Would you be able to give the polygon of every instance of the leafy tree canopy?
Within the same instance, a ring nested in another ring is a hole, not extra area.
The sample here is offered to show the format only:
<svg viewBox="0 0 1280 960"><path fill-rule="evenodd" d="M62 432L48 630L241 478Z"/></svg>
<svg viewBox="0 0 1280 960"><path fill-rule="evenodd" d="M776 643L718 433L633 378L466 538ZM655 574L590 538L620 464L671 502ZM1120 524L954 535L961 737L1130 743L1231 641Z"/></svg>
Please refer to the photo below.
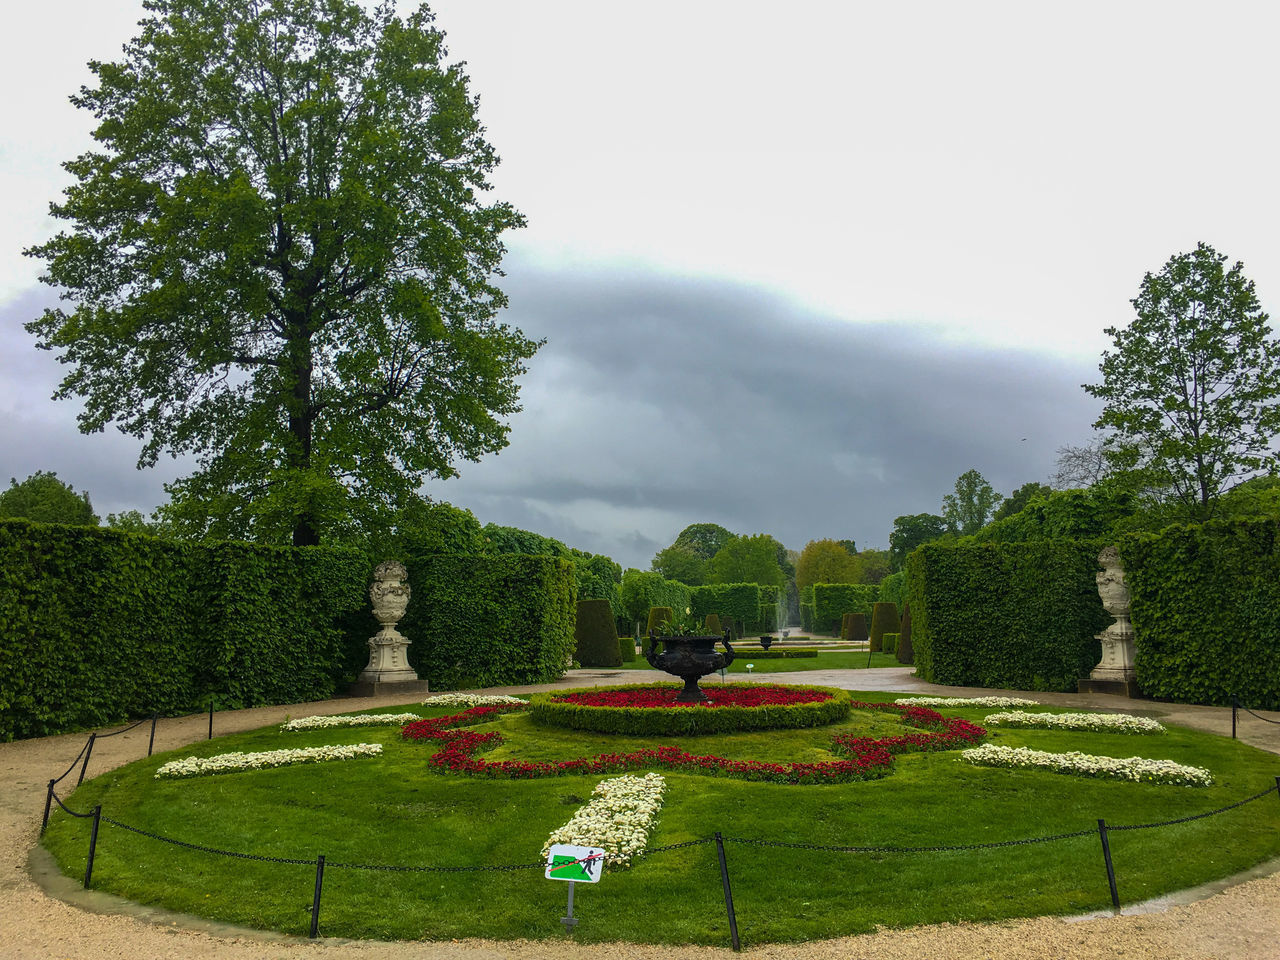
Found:
<svg viewBox="0 0 1280 960"><path fill-rule="evenodd" d="M858 560L841 541L830 539L809 541L801 552L796 565L796 583L799 591L817 583L859 583L860 569Z"/></svg>
<svg viewBox="0 0 1280 960"><path fill-rule="evenodd" d="M970 469L957 478L953 493L944 496L942 515L950 531L962 536L975 533L986 525L1001 500L1000 496L976 469Z"/></svg>
<svg viewBox="0 0 1280 960"><path fill-rule="evenodd" d="M155 514L149 519L136 509L130 509L120 513L108 514L103 524L109 528L124 532L164 538L173 536L172 526L161 519Z"/></svg>
<svg viewBox="0 0 1280 960"><path fill-rule="evenodd" d="M780 586L786 582L786 577L778 562L780 547L785 555L785 550L776 539L766 534L733 537L714 556L709 563L710 583L750 583Z"/></svg>
<svg viewBox="0 0 1280 960"><path fill-rule="evenodd" d="M858 582L866 584L880 584L891 572L889 551L867 548L856 555L857 562Z"/></svg>
<svg viewBox="0 0 1280 960"><path fill-rule="evenodd" d="M93 511L88 493L76 493L71 485L58 479L55 472L38 471L20 483L13 477L9 489L0 493L0 517L17 518L46 523L97 526L100 518Z"/></svg>
<svg viewBox="0 0 1280 960"><path fill-rule="evenodd" d="M539 344L495 319L506 298L492 282L504 250L499 236L523 220L509 204L480 202L498 158L486 140L461 66L447 63L444 39L425 5L402 21L386 3L369 12L352 0L146 0L147 17L119 63L91 62L96 81L72 100L95 118L97 147L64 165L75 180L51 213L70 228L26 253L48 261L45 281L61 289L75 309L52 309L26 326L42 348L56 350L71 369L55 396L83 398L80 430L94 432L109 424L145 440L138 466L153 466L162 451L195 454L200 469L171 486L165 514L186 534L312 543L410 502L426 477L454 475L453 462L502 449L509 431L502 418L518 409L516 379Z"/></svg>
<svg viewBox="0 0 1280 960"><path fill-rule="evenodd" d="M1034 499L1046 497L1052 493L1052 488L1048 485L1033 481L1025 484L1018 488L1007 498L1000 505L991 518L994 522L1019 512Z"/></svg>
<svg viewBox="0 0 1280 960"><path fill-rule="evenodd" d="M1166 489L1188 519L1206 519L1214 513L1219 495L1252 476L1272 470L1278 465L1273 445L1280 428L1280 344L1271 335L1268 319L1240 262L1227 269L1226 257L1202 242L1194 251L1173 256L1157 274L1146 274L1132 303L1137 316L1126 328L1106 328L1115 349L1104 352L1100 368L1103 383L1083 385L1087 393L1106 402L1095 427L1112 431L1104 442L1110 460L1145 477L1146 486Z"/></svg>
<svg viewBox="0 0 1280 960"><path fill-rule="evenodd" d="M657 553L652 561L652 569L666 579L678 581L690 586L699 586L707 583L709 561L700 556L690 547L677 542Z"/></svg>
<svg viewBox="0 0 1280 960"><path fill-rule="evenodd" d="M676 536L673 546L685 547L704 560L709 560L736 535L716 523L700 523L687 526Z"/></svg>
<svg viewBox="0 0 1280 960"><path fill-rule="evenodd" d="M943 517L931 514L902 515L894 519L894 527L889 537L890 568L895 572L903 569L908 554L922 544L941 538L947 533L947 524Z"/></svg>

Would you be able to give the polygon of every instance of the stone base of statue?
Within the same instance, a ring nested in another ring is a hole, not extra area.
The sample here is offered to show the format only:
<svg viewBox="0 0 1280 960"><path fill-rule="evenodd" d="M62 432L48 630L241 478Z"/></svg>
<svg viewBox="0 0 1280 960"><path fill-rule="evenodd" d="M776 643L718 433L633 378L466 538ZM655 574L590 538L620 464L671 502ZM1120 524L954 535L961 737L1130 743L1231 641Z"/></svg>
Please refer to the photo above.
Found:
<svg viewBox="0 0 1280 960"><path fill-rule="evenodd" d="M358 680L348 686L347 695L354 697L404 696L406 700L425 695L429 692L428 681L416 679L397 681L372 681Z"/></svg>
<svg viewBox="0 0 1280 960"><path fill-rule="evenodd" d="M1133 699L1142 698L1141 690L1135 679L1095 679L1091 677L1078 680L1078 692L1082 694L1090 693L1097 694L1104 694L1127 697Z"/></svg>

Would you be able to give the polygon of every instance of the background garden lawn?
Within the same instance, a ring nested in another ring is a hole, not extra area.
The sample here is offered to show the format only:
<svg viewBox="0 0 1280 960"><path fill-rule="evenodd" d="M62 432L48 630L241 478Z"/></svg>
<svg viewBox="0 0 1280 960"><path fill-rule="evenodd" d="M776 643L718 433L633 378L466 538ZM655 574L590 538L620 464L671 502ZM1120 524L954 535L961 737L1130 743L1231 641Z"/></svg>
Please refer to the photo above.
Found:
<svg viewBox="0 0 1280 960"><path fill-rule="evenodd" d="M1275 784L1277 757L1224 738L1180 729L1152 736L992 729L990 743L1166 759L1208 767L1217 781L1209 788L1130 783L970 766L954 751L898 756L894 772L880 780L834 785L778 785L663 771L668 788L651 847L724 836L740 929L745 943L815 939L919 923L1082 912L1107 906L1109 895L1096 832L1061 841L971 851L865 854L759 845L738 840L841 846L927 846L998 842L1095 828L1099 816L1116 825L1173 819L1223 806ZM511 781L433 773L427 765L435 746L401 741L398 727L334 729L285 734L273 727L200 743L118 769L86 783L66 801L76 810L102 803L104 815L151 832L216 848L287 858L327 857L320 931L327 936L419 939L561 937L565 886L542 878L540 850L547 837L588 800L601 775ZM306 934L315 868L223 857L162 843L103 823L93 885L135 900L233 923ZM656 854L579 891L577 940L726 944L727 926L713 843ZM1121 899L1136 901L1234 873L1280 853L1280 801L1274 795L1221 815L1175 826L1111 834ZM855 711L849 722L812 730L661 739L691 752L770 760L834 759L823 746L839 731L881 736L907 731L880 711ZM354 742L383 743L383 757L179 780L154 780L159 765L181 756ZM485 756L548 760L638 748L643 739L543 729L515 713L473 730L499 729L508 740ZM83 875L89 824L56 813L44 841L68 874ZM340 863L409 866L530 865L528 869L473 873L395 872L350 869ZM979 723L993 709L940 710ZM409 706L368 712L457 713L459 708L428 710ZM884 701L885 693L853 693L855 699Z"/></svg>

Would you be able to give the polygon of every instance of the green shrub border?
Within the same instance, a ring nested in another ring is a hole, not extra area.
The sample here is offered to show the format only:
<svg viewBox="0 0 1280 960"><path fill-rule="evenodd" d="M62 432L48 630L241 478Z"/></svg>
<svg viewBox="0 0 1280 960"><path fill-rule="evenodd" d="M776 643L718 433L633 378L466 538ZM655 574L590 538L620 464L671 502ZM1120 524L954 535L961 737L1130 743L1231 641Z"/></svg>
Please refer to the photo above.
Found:
<svg viewBox="0 0 1280 960"><path fill-rule="evenodd" d="M793 685L796 689L819 691L831 694L830 699L816 703L746 707L727 706L714 708L683 707L667 709L628 707L599 707L559 702L556 697L599 690L620 691L660 688L679 690L682 684L631 684L536 693L530 698L529 713L535 723L567 729L636 736L682 736L718 733L819 727L842 721L849 716L852 702L847 691L823 686Z"/></svg>
<svg viewBox="0 0 1280 960"><path fill-rule="evenodd" d="M760 650L743 649L740 646L735 652L738 658L747 659L776 659L809 658L818 656L819 651L811 648L780 649Z"/></svg>

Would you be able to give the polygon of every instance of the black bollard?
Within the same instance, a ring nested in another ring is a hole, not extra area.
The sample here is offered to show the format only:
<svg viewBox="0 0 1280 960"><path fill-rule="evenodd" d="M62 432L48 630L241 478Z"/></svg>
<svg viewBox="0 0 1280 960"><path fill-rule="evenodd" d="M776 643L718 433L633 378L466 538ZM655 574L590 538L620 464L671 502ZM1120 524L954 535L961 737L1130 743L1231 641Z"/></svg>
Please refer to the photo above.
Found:
<svg viewBox="0 0 1280 960"><path fill-rule="evenodd" d="M715 836L724 895L730 929L732 949L737 952L741 949L727 866L723 842L721 833L717 831Z"/></svg>
<svg viewBox="0 0 1280 960"><path fill-rule="evenodd" d="M77 782L77 787L83 783L87 767L96 739L96 733L92 733L89 739L78 781Z"/></svg>
<svg viewBox="0 0 1280 960"><path fill-rule="evenodd" d="M1097 822L1103 851L1113 908L1118 915L1120 911L1120 904L1112 858L1109 846L1108 833L1105 820L1100 818Z"/></svg>
<svg viewBox="0 0 1280 960"><path fill-rule="evenodd" d="M42 835L45 831L49 820L56 781L52 779L48 782L46 800L40 834Z"/></svg>
<svg viewBox="0 0 1280 960"><path fill-rule="evenodd" d="M90 843L83 885L85 889L89 888L93 868L101 814L101 805L97 805L93 810Z"/></svg>
<svg viewBox="0 0 1280 960"><path fill-rule="evenodd" d="M318 924L325 859L324 855L318 855L317 864L309 937L314 940L318 935Z"/></svg>
<svg viewBox="0 0 1280 960"><path fill-rule="evenodd" d="M150 737L148 749L148 758L152 755L158 718L158 712L153 714L150 733Z"/></svg>
<svg viewBox="0 0 1280 960"><path fill-rule="evenodd" d="M211 698L209 707L208 730L208 739L211 740L213 735L213 726L214 704L213 700Z"/></svg>
<svg viewBox="0 0 1280 960"><path fill-rule="evenodd" d="M1233 696L1232 709L1232 739L1237 739L1237 716L1239 704L1238 697Z"/></svg>

